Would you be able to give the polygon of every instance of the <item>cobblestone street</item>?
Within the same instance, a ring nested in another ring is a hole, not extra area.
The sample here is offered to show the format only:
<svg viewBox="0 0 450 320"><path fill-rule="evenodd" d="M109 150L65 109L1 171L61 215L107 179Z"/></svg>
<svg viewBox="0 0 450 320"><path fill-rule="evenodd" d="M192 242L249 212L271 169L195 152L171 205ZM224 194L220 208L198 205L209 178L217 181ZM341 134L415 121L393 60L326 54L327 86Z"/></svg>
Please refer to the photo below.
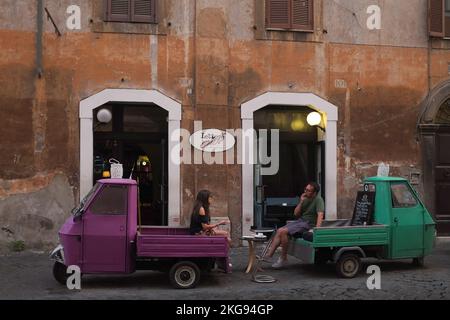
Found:
<svg viewBox="0 0 450 320"><path fill-rule="evenodd" d="M320 267L305 265L290 256L289 266L282 270L274 270L268 267L263 272L276 278L277 282L269 284L252 283L251 276L243 272L246 265L247 248L236 248L232 250L233 274L214 272L204 275L197 289L187 290L175 290L170 286L167 275L162 273L141 271L129 276L84 276L82 280L82 289L78 291L71 291L57 283L52 277L52 264L46 253L29 252L0 256L0 299L104 299L189 300L193 299L212 300L236 300L249 299L265 300L340 299L450 299L450 243L439 243L433 254L426 259L424 268L418 268L412 265L409 260L384 262L368 261L363 271L354 279L340 279L336 277L333 263ZM367 266L376 263L381 267L381 290L368 290L366 283L369 275L365 274Z"/></svg>

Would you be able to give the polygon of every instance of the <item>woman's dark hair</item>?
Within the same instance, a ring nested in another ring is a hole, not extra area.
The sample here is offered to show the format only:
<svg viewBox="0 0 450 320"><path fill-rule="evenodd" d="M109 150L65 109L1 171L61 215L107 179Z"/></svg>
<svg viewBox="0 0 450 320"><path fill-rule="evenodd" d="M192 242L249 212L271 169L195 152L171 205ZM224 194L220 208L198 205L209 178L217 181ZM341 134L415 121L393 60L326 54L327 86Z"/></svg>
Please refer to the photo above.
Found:
<svg viewBox="0 0 450 320"><path fill-rule="evenodd" d="M314 182L309 182L308 185L311 185L314 189L316 194L319 194L320 190L320 185L318 183Z"/></svg>
<svg viewBox="0 0 450 320"><path fill-rule="evenodd" d="M195 200L193 211L193 215L199 215L200 208L203 207L205 211L206 216L209 216L209 202L208 200L211 195L211 192L207 190L201 190L197 195L196 202Z"/></svg>

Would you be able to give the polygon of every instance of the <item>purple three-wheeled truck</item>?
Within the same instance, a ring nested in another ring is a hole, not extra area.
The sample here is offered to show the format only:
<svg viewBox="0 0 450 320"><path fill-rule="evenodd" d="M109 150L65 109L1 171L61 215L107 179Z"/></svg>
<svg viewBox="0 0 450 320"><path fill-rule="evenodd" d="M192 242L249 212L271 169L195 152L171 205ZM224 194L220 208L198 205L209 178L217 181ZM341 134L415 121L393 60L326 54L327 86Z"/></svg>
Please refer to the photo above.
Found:
<svg viewBox="0 0 450 320"><path fill-rule="evenodd" d="M68 219L59 231L60 245L54 249L50 256L54 261L53 273L56 280L65 285L68 278L67 270L68 266L78 266L83 274L130 274L138 270L148 270L169 271L170 282L174 287L186 289L195 287L199 282L202 271L208 271L215 266L227 273L231 272L228 259L229 249L226 237L220 236L194 236L189 234L189 229L185 228L141 226L138 222L138 187L136 181L129 179L100 179L77 207L72 210L72 217Z"/></svg>

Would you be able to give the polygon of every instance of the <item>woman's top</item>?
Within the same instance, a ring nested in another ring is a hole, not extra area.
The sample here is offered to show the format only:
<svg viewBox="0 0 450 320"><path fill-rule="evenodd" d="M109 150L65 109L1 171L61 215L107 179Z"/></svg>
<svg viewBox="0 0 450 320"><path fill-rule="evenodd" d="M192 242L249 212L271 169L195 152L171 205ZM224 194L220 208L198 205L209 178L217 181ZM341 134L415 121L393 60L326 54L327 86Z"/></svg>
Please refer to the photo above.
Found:
<svg viewBox="0 0 450 320"><path fill-rule="evenodd" d="M197 213L193 213L191 217L190 230L190 234L193 235L201 233L203 230L202 224L210 224L210 217L209 217L205 215L201 215Z"/></svg>

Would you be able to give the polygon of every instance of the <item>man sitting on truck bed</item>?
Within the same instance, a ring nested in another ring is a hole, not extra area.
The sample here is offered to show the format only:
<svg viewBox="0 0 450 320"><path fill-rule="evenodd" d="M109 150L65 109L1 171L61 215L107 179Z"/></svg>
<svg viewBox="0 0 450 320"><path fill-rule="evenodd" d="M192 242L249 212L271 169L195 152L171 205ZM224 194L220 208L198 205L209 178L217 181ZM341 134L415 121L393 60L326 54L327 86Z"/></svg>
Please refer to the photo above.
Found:
<svg viewBox="0 0 450 320"><path fill-rule="evenodd" d="M267 255L267 257L272 258L277 248L281 245L282 249L281 255L277 261L271 266L274 268L280 268L286 265L287 261L287 254L289 239L288 235L292 236L298 234L300 235L315 227L320 227L324 218L324 203L323 198L319 195L320 187L316 182L310 182L306 187L303 194L301 195L299 203L294 210L294 214L298 219L294 221L289 221L285 226L278 229Z"/></svg>

